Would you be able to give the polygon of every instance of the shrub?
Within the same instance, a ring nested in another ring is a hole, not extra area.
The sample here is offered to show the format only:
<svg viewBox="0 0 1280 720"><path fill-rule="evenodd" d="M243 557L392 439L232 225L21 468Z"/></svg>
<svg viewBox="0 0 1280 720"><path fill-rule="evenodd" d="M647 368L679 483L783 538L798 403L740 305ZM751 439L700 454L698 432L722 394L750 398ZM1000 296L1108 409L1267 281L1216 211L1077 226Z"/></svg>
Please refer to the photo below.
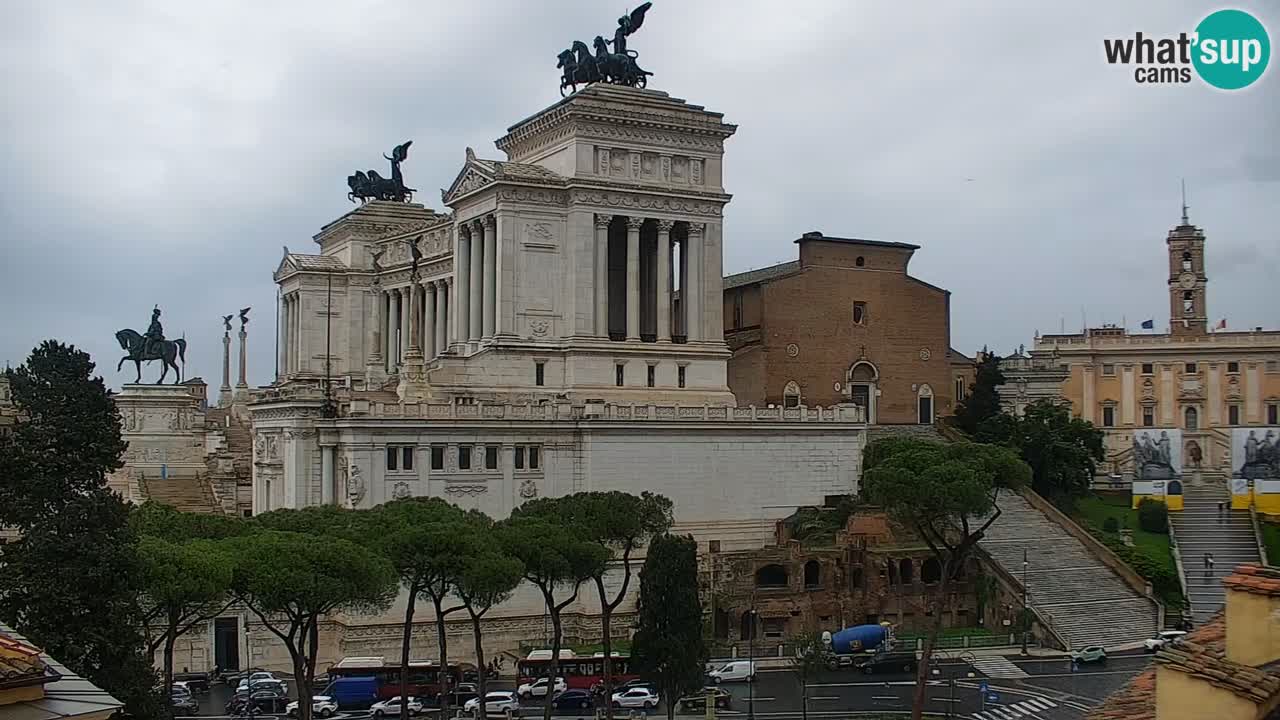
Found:
<svg viewBox="0 0 1280 720"><path fill-rule="evenodd" d="M1139 526L1143 531L1160 534L1168 534L1168 513L1166 503L1150 498L1145 498L1140 501L1138 508Z"/></svg>
<svg viewBox="0 0 1280 720"><path fill-rule="evenodd" d="M1119 530L1119 521L1114 517L1108 517L1104 520L1103 527L1103 531L1109 533L1117 533Z"/></svg>

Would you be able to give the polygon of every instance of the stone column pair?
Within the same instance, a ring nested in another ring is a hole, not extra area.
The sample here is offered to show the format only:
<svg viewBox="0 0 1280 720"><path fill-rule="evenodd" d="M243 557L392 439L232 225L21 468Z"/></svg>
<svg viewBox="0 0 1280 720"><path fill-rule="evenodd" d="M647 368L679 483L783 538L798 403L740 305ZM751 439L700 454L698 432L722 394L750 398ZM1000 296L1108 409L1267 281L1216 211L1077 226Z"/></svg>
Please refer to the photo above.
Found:
<svg viewBox="0 0 1280 720"><path fill-rule="evenodd" d="M655 221L657 225L657 243L655 255L656 273L655 311L657 341L671 342L671 298L672 290L670 233L675 221L660 219ZM626 260L626 340L637 341L641 340L640 323L641 294L640 281L640 231L647 218L639 217L627 217L625 221L627 229ZM597 215L595 219L597 255L595 269L597 291L595 301L597 336L607 337L609 317L608 256L609 230L613 215Z"/></svg>

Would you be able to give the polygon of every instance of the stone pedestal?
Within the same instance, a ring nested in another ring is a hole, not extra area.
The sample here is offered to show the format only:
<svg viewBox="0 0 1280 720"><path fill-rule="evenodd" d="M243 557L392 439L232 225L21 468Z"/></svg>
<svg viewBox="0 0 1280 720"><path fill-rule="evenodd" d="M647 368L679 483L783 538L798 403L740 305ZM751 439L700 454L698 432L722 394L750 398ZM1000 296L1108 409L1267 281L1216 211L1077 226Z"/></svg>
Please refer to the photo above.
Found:
<svg viewBox="0 0 1280 720"><path fill-rule="evenodd" d="M111 476L111 485L132 501L145 500L144 488L151 488L150 495L162 494L165 486L184 482L191 483L207 476L204 431L204 420L199 398L191 394L190 388L180 385L125 384L114 400L121 416L122 436L128 443L123 467Z"/></svg>

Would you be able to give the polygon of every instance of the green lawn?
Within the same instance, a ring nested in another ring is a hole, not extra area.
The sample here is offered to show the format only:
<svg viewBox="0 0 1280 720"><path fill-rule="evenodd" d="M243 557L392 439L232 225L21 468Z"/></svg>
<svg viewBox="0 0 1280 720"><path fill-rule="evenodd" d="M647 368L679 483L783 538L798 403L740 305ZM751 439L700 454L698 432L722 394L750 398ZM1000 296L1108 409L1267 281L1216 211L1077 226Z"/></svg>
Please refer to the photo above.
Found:
<svg viewBox="0 0 1280 720"><path fill-rule="evenodd" d="M1074 517L1077 521L1086 520L1089 524L1084 526L1096 534L1101 534L1106 518L1115 517L1121 528L1133 529L1134 546L1144 551L1151 557L1158 560L1172 571L1176 572L1176 566L1170 548L1170 540L1167 534L1148 533L1139 528L1137 511L1130 508L1130 499L1126 496L1088 496L1076 499Z"/></svg>
<svg viewBox="0 0 1280 720"><path fill-rule="evenodd" d="M1268 564L1274 566L1280 563L1280 524L1274 522L1264 521L1259 523L1264 544L1267 552Z"/></svg>

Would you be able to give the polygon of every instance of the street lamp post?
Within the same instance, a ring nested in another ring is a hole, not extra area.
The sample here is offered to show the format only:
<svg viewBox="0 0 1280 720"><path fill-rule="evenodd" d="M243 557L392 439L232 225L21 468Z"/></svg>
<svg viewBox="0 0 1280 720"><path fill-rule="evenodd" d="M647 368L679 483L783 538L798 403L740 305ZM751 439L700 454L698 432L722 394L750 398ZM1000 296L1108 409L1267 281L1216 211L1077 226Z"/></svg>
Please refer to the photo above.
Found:
<svg viewBox="0 0 1280 720"><path fill-rule="evenodd" d="M1024 556L1022 564L1023 575L1022 600L1022 622L1021 655L1028 655L1028 645L1029 617L1027 597L1028 549L1024 548Z"/></svg>
<svg viewBox="0 0 1280 720"><path fill-rule="evenodd" d="M757 631L757 610L753 607L748 611L750 620L749 625L750 630L749 639L749 666L748 687L749 691L748 710L748 720L754 720L754 693L755 677L754 652L755 638Z"/></svg>

